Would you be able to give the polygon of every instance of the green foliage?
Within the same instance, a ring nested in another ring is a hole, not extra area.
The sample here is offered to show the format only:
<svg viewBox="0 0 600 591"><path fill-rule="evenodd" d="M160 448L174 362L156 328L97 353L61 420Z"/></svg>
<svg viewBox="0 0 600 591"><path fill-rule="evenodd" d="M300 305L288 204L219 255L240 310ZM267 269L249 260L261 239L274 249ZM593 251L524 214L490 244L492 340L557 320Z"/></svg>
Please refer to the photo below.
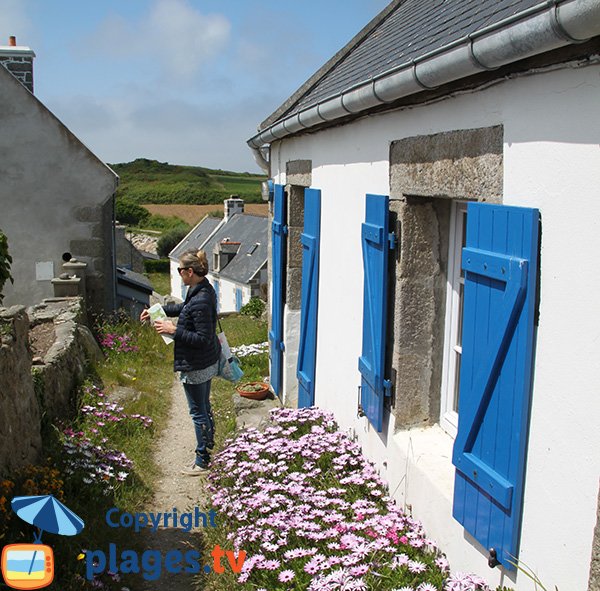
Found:
<svg viewBox="0 0 600 591"><path fill-rule="evenodd" d="M3 297L2 291L7 280L9 280L12 284L14 281L10 273L10 265L12 262L12 258L9 254L8 249L8 242L6 237L0 229L0 303L2 305Z"/></svg>
<svg viewBox="0 0 600 591"><path fill-rule="evenodd" d="M176 229L185 229L187 234L191 228L191 226L176 216L165 216L157 214L154 214L149 217L144 226L145 229L168 231Z"/></svg>
<svg viewBox="0 0 600 591"><path fill-rule="evenodd" d="M265 377L269 375L269 357L268 353L261 353L263 354L245 356L239 360L240 366L244 374L242 382L262 381Z"/></svg>
<svg viewBox="0 0 600 591"><path fill-rule="evenodd" d="M144 271L147 273L162 273L170 271L170 260L167 258L162 258L157 260L149 259L144 260Z"/></svg>
<svg viewBox="0 0 600 591"><path fill-rule="evenodd" d="M189 230L182 228L176 228L165 233L159 240L157 244L157 254L161 257L167 257L173 248L188 234Z"/></svg>
<svg viewBox="0 0 600 591"><path fill-rule="evenodd" d="M245 344L261 343L267 341L267 323L258 321L250 317L240 316L230 316L221 319L221 325L227 337L228 342L231 347L236 347Z"/></svg>
<svg viewBox="0 0 600 591"><path fill-rule="evenodd" d="M171 291L171 287L170 276L169 272L152 272L146 274L154 290L158 293L162 295L168 295Z"/></svg>
<svg viewBox="0 0 600 591"><path fill-rule="evenodd" d="M123 224L137 226L144 226L150 217L150 213L143 207L126 199L117 199L115 206L115 216L118 221Z"/></svg>
<svg viewBox="0 0 600 591"><path fill-rule="evenodd" d="M132 162L110 165L120 176L120 183L116 199L125 199L136 204L151 203L173 203L204 204L219 203L232 194L238 195L248 202L261 203L261 184L267 177L248 173L242 173L189 166L178 166L146 159L138 159Z"/></svg>
<svg viewBox="0 0 600 591"><path fill-rule="evenodd" d="M240 314L245 315L251 316L255 318L260 318L265 310L266 304L264 301L257 297L252 297L247 304L244 305L240 310Z"/></svg>

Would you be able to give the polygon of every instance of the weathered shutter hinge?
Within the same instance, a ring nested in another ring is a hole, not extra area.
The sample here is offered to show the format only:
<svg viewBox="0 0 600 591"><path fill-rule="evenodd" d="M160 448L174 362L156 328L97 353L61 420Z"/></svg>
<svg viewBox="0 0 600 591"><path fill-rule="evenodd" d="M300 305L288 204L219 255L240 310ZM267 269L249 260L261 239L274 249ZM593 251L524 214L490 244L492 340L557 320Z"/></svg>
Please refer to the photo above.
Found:
<svg viewBox="0 0 600 591"><path fill-rule="evenodd" d="M385 397L391 397L392 395L392 383L391 381L386 379L383 382L384 393Z"/></svg>
<svg viewBox="0 0 600 591"><path fill-rule="evenodd" d="M388 235L388 239L389 247L390 250L395 250L397 247L398 241L395 233L391 231Z"/></svg>

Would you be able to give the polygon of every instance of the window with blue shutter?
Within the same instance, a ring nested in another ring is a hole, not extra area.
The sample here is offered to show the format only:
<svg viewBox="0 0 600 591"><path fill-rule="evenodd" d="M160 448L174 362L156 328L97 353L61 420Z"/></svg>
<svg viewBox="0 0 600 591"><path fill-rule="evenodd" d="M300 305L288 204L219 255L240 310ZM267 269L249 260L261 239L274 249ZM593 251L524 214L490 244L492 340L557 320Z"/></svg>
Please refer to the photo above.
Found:
<svg viewBox="0 0 600 591"><path fill-rule="evenodd" d="M466 245L462 254L462 266L465 271L462 354L460 373L460 391L457 435L454 446L453 462L456 467L453 516L506 568L514 568L510 563L518 554L526 459L534 348L534 328L539 230L539 211L534 209L473 203L468 204Z"/></svg>
<svg viewBox="0 0 600 591"><path fill-rule="evenodd" d="M242 307L242 292L241 288L236 288L235 294L236 300L236 311L238 311L239 312Z"/></svg>
<svg viewBox="0 0 600 591"><path fill-rule="evenodd" d="M302 267L301 310L301 326L297 368L298 388L298 407L306 407L314 405L315 390L317 328L320 230L321 191L314 189L305 189L304 210L304 227L301 236L301 242L303 250Z"/></svg>
<svg viewBox="0 0 600 591"><path fill-rule="evenodd" d="M362 350L358 365L361 376L361 406L364 412L377 431L382 431L384 400L385 396L390 394L391 382L385 379L385 366L388 282L388 253L394 242L388 231L389 207L389 196L367 194L366 199L366 213L361 235L364 277Z"/></svg>
<svg viewBox="0 0 600 591"><path fill-rule="evenodd" d="M269 333L271 369L270 376L271 385L276 395L281 396L282 392L283 354L284 349L283 336L283 319L285 272L286 261L287 209L286 198L283 185L274 185L274 198L272 230L272 285L271 308L271 329Z"/></svg>

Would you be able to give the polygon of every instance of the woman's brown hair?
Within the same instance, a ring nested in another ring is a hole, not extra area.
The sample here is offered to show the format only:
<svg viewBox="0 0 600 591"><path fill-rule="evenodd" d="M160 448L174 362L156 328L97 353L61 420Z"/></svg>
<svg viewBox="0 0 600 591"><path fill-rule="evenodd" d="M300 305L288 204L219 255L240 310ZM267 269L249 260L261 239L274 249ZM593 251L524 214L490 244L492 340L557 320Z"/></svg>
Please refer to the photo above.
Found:
<svg viewBox="0 0 600 591"><path fill-rule="evenodd" d="M196 275L203 277L208 273L208 260L206 254L203 250L189 251L183 254L180 260L180 267L185 268L192 268Z"/></svg>

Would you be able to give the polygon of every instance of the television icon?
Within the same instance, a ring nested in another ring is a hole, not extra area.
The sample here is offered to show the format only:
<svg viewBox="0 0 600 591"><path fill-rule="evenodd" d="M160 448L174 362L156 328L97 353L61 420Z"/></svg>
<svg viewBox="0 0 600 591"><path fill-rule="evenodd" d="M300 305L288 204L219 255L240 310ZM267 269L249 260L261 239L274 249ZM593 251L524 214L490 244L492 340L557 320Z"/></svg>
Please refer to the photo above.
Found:
<svg viewBox="0 0 600 591"><path fill-rule="evenodd" d="M13 589L39 589L50 585L54 577L54 559L52 547L38 543L36 544L13 544L5 546L2 551L1 564L2 575L6 584Z"/></svg>

